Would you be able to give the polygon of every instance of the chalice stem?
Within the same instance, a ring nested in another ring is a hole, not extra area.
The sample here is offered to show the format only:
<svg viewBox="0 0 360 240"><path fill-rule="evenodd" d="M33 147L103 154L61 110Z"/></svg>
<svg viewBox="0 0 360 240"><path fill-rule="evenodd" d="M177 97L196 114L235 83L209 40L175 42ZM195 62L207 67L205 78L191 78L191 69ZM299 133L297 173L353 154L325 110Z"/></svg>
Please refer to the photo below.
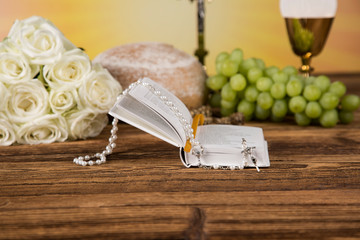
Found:
<svg viewBox="0 0 360 240"><path fill-rule="evenodd" d="M312 54L309 52L301 56L302 65L299 70L302 75L307 78L308 77L309 77L311 72L314 70L310 65Z"/></svg>

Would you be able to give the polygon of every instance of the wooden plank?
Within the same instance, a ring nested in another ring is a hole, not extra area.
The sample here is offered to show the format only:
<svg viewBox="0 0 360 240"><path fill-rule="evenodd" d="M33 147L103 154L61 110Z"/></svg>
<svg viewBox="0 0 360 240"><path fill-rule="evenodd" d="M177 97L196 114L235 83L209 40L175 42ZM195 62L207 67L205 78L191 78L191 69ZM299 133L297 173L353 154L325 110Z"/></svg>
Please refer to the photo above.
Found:
<svg viewBox="0 0 360 240"><path fill-rule="evenodd" d="M279 239L360 239L360 114L358 110L355 122L349 125L339 125L335 128L303 127L296 126L291 119L283 123L252 122L248 125L262 127L269 144L271 167L265 168L258 174L253 168L237 171L209 170L183 167L178 156L178 149L152 136L125 124L119 125L119 138L116 142L118 146L105 165L90 167L80 167L72 163L73 157L102 150L109 136L110 125L106 127L100 136L88 140L32 146L22 145L0 148L0 239ZM358 76L338 76L334 79L346 79L350 92L360 93Z"/></svg>

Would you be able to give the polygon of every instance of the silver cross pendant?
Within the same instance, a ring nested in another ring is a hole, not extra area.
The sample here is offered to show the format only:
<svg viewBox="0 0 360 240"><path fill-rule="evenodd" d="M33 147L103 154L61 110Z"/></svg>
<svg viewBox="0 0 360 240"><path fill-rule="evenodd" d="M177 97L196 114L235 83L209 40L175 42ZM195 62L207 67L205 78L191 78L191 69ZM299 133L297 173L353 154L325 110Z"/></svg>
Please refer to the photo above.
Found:
<svg viewBox="0 0 360 240"><path fill-rule="evenodd" d="M258 166L257 165L257 160L253 153L253 149L257 148L255 147L249 147L248 148L247 143L245 138L242 138L242 146L243 150L241 152L243 156L243 157L246 161L250 158L253 164L254 164L257 171L258 172L260 172L260 170Z"/></svg>

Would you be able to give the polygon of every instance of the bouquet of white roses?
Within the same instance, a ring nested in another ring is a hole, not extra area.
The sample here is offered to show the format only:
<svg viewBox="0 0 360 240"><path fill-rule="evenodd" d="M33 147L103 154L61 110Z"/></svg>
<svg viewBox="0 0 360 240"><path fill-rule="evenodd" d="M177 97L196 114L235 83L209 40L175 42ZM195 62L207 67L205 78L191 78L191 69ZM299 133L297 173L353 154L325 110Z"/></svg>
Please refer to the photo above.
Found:
<svg viewBox="0 0 360 240"><path fill-rule="evenodd" d="M108 72L99 65L93 65L87 55L80 49L75 46L49 21L43 18L35 16L24 20L15 22L6 38L0 44L0 145L10 145L16 142L23 144L31 144L48 143L70 139L83 139L98 135L107 124L107 113L116 100L117 95L122 91L121 86Z"/></svg>

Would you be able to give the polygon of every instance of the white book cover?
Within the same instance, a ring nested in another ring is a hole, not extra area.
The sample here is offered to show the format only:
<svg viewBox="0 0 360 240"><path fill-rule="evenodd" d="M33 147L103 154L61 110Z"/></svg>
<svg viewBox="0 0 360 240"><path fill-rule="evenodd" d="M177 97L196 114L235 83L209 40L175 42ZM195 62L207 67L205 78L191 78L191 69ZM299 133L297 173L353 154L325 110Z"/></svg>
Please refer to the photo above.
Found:
<svg viewBox="0 0 360 240"><path fill-rule="evenodd" d="M184 149L187 140L185 130L178 117L164 101L170 101L175 105L177 109L190 125L192 124L192 118L190 112L186 107L177 97L157 83L147 78L138 81L138 83L146 83L149 85L140 84L136 84L132 87L124 94L120 96L109 114L121 120L161 139L173 145ZM226 125L206 125L198 127L195 140L201 144L204 150L200 158L197 157L190 153L181 151L181 159L186 167L204 165L237 166L241 168L248 166L255 167L254 163L248 159L249 156L244 155L242 141L246 138L246 144L254 149L251 156L256 158L257 167L269 167L270 163L268 153L267 142L265 141L262 129L257 127ZM154 91L161 93L161 96L154 94Z"/></svg>

